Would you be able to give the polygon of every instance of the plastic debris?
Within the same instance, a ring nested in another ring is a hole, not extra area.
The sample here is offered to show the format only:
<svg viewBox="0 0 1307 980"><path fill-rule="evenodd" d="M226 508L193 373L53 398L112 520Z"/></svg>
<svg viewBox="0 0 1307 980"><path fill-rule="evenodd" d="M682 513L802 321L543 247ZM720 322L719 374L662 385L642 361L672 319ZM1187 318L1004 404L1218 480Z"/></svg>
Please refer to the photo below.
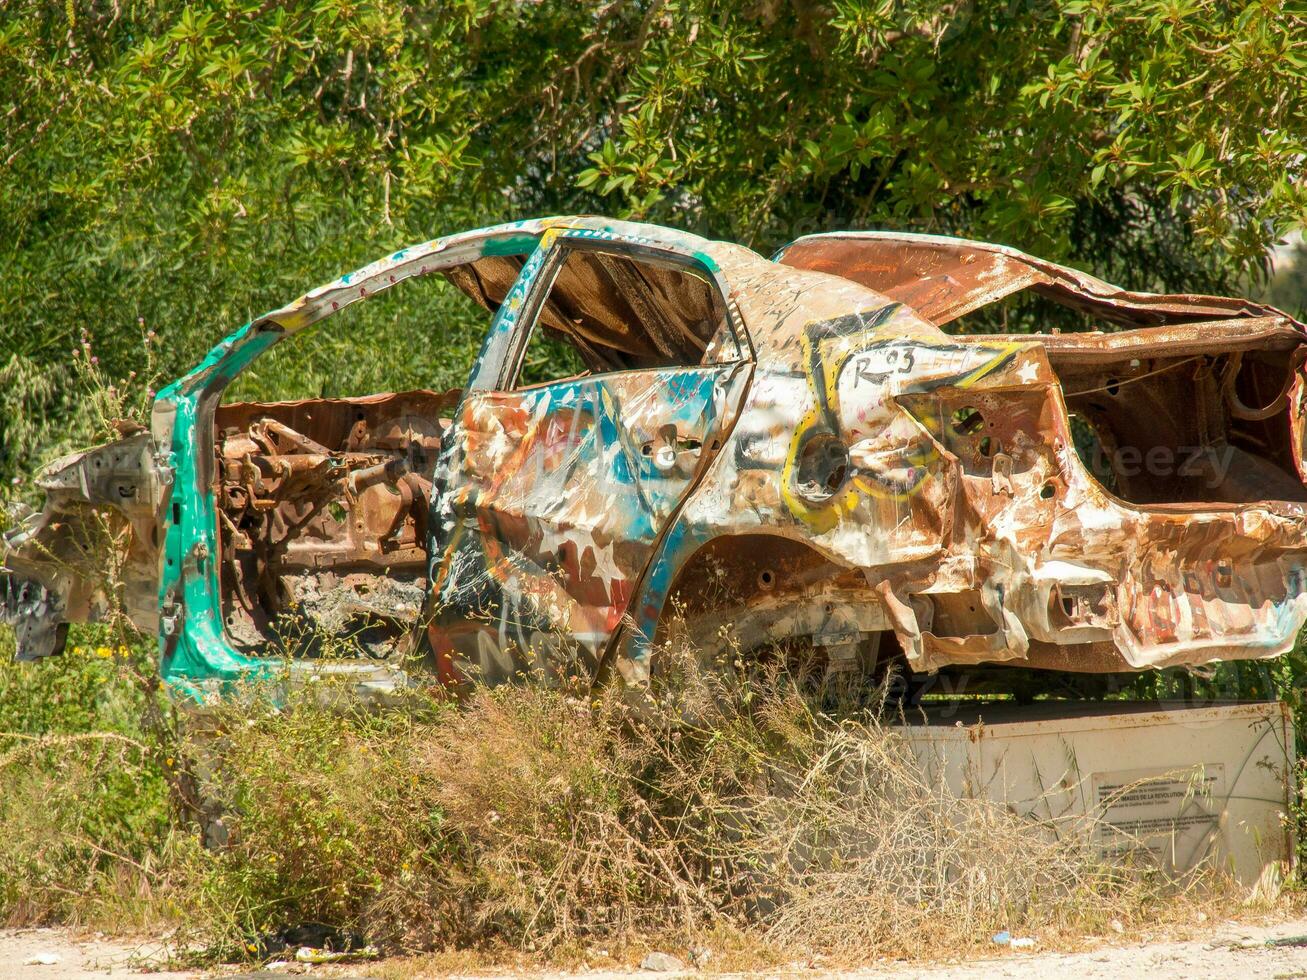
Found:
<svg viewBox="0 0 1307 980"><path fill-rule="evenodd" d="M1307 935L1296 935L1284 937L1274 938L1266 940L1265 945L1269 947L1296 947L1307 946Z"/></svg>
<svg viewBox="0 0 1307 980"><path fill-rule="evenodd" d="M1032 948L1035 944L1035 939L1028 937L1019 937L1011 939L1010 944L1011 948Z"/></svg>
<svg viewBox="0 0 1307 980"><path fill-rule="evenodd" d="M301 963L321 964L343 962L360 959L371 959L376 958L380 955L378 949L373 946L367 946L355 949L342 951L336 951L305 946L301 946L295 953L295 960Z"/></svg>
<svg viewBox="0 0 1307 980"><path fill-rule="evenodd" d="M1010 944L1012 940L1011 933L1005 930L995 934L992 938L992 942L998 945L1005 946Z"/></svg>
<svg viewBox="0 0 1307 980"><path fill-rule="evenodd" d="M24 961L24 965L57 965L61 960L61 956L54 953L44 952L36 954Z"/></svg>

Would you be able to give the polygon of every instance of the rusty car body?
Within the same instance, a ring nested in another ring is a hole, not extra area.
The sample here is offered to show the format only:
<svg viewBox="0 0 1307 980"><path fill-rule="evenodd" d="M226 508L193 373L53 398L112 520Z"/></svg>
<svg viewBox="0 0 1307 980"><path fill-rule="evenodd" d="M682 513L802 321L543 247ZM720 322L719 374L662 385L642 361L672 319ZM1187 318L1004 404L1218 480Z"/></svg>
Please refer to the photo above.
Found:
<svg viewBox="0 0 1307 980"><path fill-rule="evenodd" d="M415 655L444 680L506 678L570 645L591 672L643 684L657 668L658 643L674 614L701 648L728 645L744 653L799 642L820 653L830 671L862 669L896 656L917 673L979 663L1103 673L1283 654L1307 618L1307 486L1304 482L1304 326L1277 310L1238 298L1134 293L1000 245L910 234L859 232L808 235L768 259L746 248L650 225L584 217L519 222L443 238L397 252L242 326L154 401L151 429L55 463L40 477L48 502L5 536L6 614L18 627L20 657L59 653L67 623L101 616L110 599L93 573L84 529L93 510L119 530L121 601L139 627L157 632L163 678L194 697L274 666L351 675L362 687L402 683ZM361 398L222 404L223 389L258 356L346 306L428 274L443 276L485 308L490 327L463 391L398 391ZM1102 328L1072 333L960 334L957 321L1019 296L1038 296ZM586 368L571 377L521 384L522 355L534 331L570 345ZM323 659L297 629L351 638L360 656Z"/></svg>

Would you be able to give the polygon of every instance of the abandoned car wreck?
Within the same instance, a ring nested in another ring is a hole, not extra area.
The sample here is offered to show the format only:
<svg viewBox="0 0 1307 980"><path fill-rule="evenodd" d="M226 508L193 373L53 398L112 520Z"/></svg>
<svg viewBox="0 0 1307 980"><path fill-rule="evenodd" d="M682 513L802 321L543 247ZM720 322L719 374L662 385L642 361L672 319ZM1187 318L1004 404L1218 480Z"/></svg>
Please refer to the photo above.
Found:
<svg viewBox="0 0 1307 980"><path fill-rule="evenodd" d="M895 657L918 673L977 663L1101 673L1283 654L1307 618L1307 489L1304 456L1304 326L1276 310L1240 299L1133 293L1002 246L930 236L861 232L808 235L769 260L748 249L660 227L584 217L526 221L442 238L395 253L244 325L156 398L150 429L57 462L42 474L46 508L25 515L3 541L5 608L26 659L60 653L67 624L102 616L108 600L94 568L93 509L119 530L124 603L134 623L158 634L164 679L192 696L289 660L292 668L347 673L364 685L395 684L418 656L445 681L506 678L568 644L594 674L643 684L658 667L658 642L674 615L701 649L727 643L745 653L797 642L819 653L829 671L871 670ZM343 308L412 278L439 274L484 308L489 330L463 390L270 403L222 402L228 384L262 354ZM960 328L1009 300L1035 297L1080 319L1090 330L1023 334L967 333ZM523 377L524 351L539 337L567 347L577 369L545 379ZM359 656L323 660L296 631L351 636Z"/></svg>

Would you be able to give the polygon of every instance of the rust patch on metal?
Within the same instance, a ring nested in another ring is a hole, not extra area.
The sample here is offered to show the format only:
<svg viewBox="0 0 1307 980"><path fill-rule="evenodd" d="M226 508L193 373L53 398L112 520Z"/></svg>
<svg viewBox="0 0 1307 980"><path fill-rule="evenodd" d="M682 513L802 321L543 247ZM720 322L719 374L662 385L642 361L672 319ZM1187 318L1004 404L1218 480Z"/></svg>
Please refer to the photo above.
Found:
<svg viewBox="0 0 1307 980"><path fill-rule="evenodd" d="M276 641L302 654L306 643L320 642L321 627L339 633L349 621L364 618L371 622L358 638L380 656L416 622L423 598L431 480L448 419L462 392L455 390L441 394L418 391L350 399L322 399L283 403L232 403L217 409L215 441L222 601L228 633L245 649ZM287 621L300 619L299 630Z"/></svg>

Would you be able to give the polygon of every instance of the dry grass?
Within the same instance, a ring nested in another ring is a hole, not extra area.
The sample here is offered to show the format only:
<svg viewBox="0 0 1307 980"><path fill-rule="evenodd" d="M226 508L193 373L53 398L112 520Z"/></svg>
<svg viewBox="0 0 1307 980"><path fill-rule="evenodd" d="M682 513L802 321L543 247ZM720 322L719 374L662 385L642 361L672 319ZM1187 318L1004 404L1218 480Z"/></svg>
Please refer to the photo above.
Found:
<svg viewBox="0 0 1307 980"><path fill-rule="evenodd" d="M701 670L689 659L664 676L657 697L635 701L612 689L596 698L541 684L475 690L461 706L421 692L396 711L367 711L316 684L271 701L266 692L245 692L217 708L203 734L194 726L190 754L203 762L205 794L224 809L230 845L214 853L183 846L156 825L154 850L120 846L131 862L97 861L96 875L120 874L140 907L181 924L178 940L230 957L258 958L310 930L313 944L368 940L393 951L472 951L493 961L528 954L570 966L628 961L647 948L713 947L718 967L760 965L816 955L844 963L880 956L929 957L987 943L997 930L1064 937L1168 917L1179 885L1140 864L1106 864L1092 847L1090 823L1035 824L990 801L960 796L930 776L877 704L810 691L779 670L741 684L731 672ZM56 852L38 845L37 826L17 809L0 807L0 825L26 827L22 841L2 848L13 859ZM1218 893L1214 879L1188 881L1185 903ZM42 792L0 765L4 781L32 801ZM50 873L47 879L65 890L76 875ZM10 914L33 896L10 892ZM49 780L48 766L29 778ZM66 918L73 905L50 908Z"/></svg>
<svg viewBox="0 0 1307 980"><path fill-rule="evenodd" d="M1097 930L1113 919L1132 920L1163 904L1181 886L1206 890L1215 880L1169 881L1144 860L1107 863L1093 846L1094 822L1081 818L1036 824L994 801L957 794L927 769L876 699L851 702L846 692L802 691L783 674L774 674L759 687L768 694L743 698L717 675L698 675L688 688L699 723L691 730L673 724L662 746L664 792L678 801L680 850L694 854L713 880L716 907L775 947L795 954L815 951L837 956L920 956L926 951L954 951L987 939L1000 928L1023 932L1068 927Z"/></svg>

